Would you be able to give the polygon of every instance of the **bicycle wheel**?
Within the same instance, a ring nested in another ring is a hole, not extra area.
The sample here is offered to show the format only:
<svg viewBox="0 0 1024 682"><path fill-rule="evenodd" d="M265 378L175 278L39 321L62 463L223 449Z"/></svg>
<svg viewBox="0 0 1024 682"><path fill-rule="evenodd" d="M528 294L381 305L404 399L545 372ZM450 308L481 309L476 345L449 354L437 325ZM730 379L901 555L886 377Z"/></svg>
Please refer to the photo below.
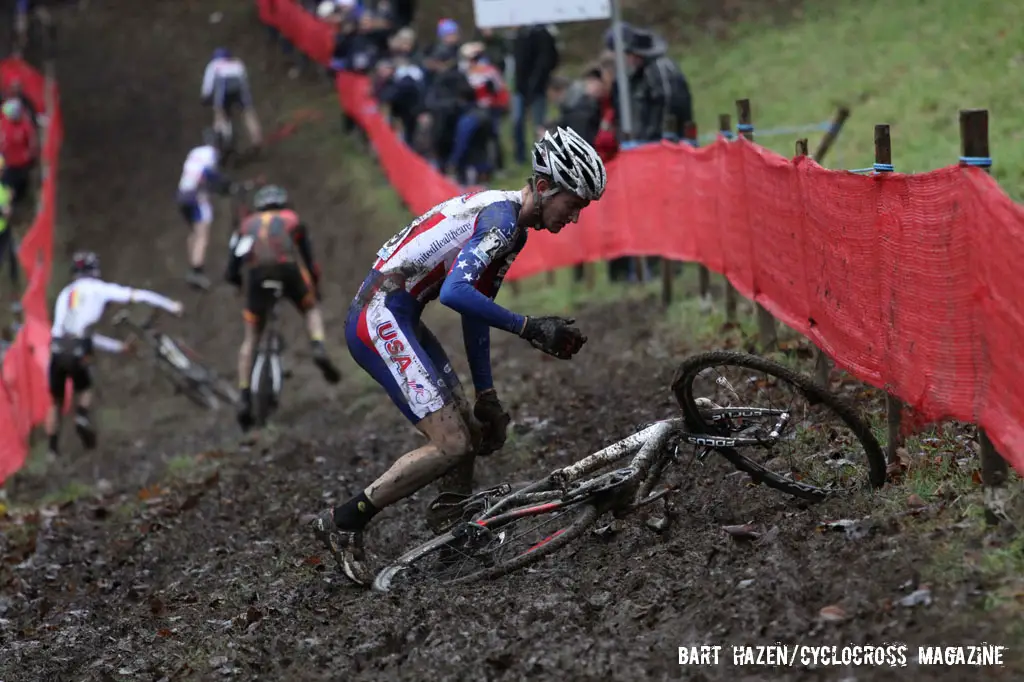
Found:
<svg viewBox="0 0 1024 682"><path fill-rule="evenodd" d="M492 519L462 523L448 532L410 550L377 573L372 588L380 592L408 588L416 585L463 584L501 576L533 564L579 538L600 516L600 510L587 500L567 505L552 503L538 504L511 510ZM529 522L544 518L541 523L531 526ZM549 530L539 530L541 526L552 523Z"/></svg>
<svg viewBox="0 0 1024 682"><path fill-rule="evenodd" d="M217 375L210 370L207 370L210 376L209 386L213 393L219 398L231 405L237 405L240 397L238 389L229 381Z"/></svg>
<svg viewBox="0 0 1024 682"><path fill-rule="evenodd" d="M174 386L176 391L184 395L195 404L206 409L217 409L219 402L216 395L205 386L203 382L197 381L180 368L161 356L158 365Z"/></svg>
<svg viewBox="0 0 1024 682"><path fill-rule="evenodd" d="M801 498L816 501L862 486L865 478L876 488L885 483L885 457L869 426L847 402L805 376L771 360L735 351L713 351L695 355L685 360L677 371L671 387L683 411L688 428L697 433L715 436L753 438L766 436L775 423L744 416L709 417L707 399L717 407L764 407L760 402L767 395L770 407L788 412L791 418L772 447L747 448L743 455L736 448L720 447L715 448L737 468L769 486ZM741 397L738 391L753 388L760 397L757 401ZM797 398L807 401L805 406L797 405ZM775 398L789 391L790 397Z"/></svg>
<svg viewBox="0 0 1024 682"><path fill-rule="evenodd" d="M265 426L274 409L275 398L272 365L272 357L260 351L256 357L253 367L251 387L253 400L253 419L256 426Z"/></svg>

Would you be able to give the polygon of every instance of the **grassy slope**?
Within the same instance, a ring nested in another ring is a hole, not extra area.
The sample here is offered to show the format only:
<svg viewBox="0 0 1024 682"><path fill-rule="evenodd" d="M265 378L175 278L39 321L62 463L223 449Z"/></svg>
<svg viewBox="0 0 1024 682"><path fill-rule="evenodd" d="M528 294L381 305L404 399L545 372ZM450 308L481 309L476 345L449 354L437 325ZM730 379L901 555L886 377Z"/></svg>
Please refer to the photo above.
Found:
<svg viewBox="0 0 1024 682"><path fill-rule="evenodd" d="M1010 195L1020 199L1024 160L1015 103L1024 71L1024 45L1016 28L1024 18L1024 4L993 0L903 0L851 0L840 3L808 3L803 21L780 28L741 26L730 45L717 45L707 38L686 48L681 62L693 89L699 128L703 133L717 128L717 113L735 113L734 99L750 97L756 126L766 128L826 119L840 102L850 104L853 114L826 166L858 169L873 162L873 124L888 123L891 127L894 166L901 172L922 172L954 163L959 155L958 109L987 108L990 113L990 134L995 176ZM793 155L793 137L763 138L758 142L785 155Z"/></svg>

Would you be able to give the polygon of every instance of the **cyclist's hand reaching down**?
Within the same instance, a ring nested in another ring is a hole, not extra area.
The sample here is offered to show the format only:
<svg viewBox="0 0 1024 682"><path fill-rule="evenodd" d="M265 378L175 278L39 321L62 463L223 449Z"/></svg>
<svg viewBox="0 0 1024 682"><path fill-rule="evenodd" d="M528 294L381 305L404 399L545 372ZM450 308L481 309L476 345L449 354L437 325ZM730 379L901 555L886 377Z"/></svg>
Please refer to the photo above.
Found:
<svg viewBox="0 0 1024 682"><path fill-rule="evenodd" d="M474 415L482 425L481 442L478 448L477 455L488 455L500 449L505 443L510 416L503 408L497 396L496 391L492 388L478 394L474 408Z"/></svg>
<svg viewBox="0 0 1024 682"><path fill-rule="evenodd" d="M561 359L569 359L581 349L587 339L577 327L571 326L575 319L553 316L546 317L527 317L526 322L520 336L528 341L536 348Z"/></svg>

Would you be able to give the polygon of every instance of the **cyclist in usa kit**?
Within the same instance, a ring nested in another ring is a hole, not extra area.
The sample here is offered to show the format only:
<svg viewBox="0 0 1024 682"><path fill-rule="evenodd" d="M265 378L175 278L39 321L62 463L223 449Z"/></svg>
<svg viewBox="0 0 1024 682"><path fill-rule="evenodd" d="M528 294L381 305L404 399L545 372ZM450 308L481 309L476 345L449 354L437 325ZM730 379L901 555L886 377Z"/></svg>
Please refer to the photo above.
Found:
<svg viewBox="0 0 1024 682"><path fill-rule="evenodd" d="M493 302L505 274L527 241L527 227L558 233L568 223L577 221L580 211L604 193L607 173L596 151L571 129L558 128L539 141L533 148L533 175L520 191L486 191L460 196L439 204L398 233L379 250L377 260L352 303L346 324L346 338L352 356L386 391L405 416L429 439L429 443L408 453L358 495L338 507L324 511L310 523L313 531L337 560L347 578L361 585L373 580L366 567L363 546L363 530L377 512L442 477L442 490L465 494L471 491L474 458L502 448L510 417L504 410L493 385L490 362L490 331L492 327L521 336L537 348L560 359L570 359L587 341L570 319L558 317L526 317ZM419 318L426 304L436 298L462 315L463 336L477 397L472 411L444 350Z"/></svg>

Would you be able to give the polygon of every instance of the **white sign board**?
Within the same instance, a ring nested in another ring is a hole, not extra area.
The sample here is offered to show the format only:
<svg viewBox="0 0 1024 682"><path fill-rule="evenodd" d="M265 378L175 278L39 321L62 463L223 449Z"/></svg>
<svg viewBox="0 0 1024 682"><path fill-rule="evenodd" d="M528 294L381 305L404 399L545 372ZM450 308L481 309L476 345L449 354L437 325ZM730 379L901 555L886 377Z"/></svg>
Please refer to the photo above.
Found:
<svg viewBox="0 0 1024 682"><path fill-rule="evenodd" d="M611 0L474 0L475 23L478 28L495 28L537 24L559 23L594 20L606 20L611 18Z"/></svg>

